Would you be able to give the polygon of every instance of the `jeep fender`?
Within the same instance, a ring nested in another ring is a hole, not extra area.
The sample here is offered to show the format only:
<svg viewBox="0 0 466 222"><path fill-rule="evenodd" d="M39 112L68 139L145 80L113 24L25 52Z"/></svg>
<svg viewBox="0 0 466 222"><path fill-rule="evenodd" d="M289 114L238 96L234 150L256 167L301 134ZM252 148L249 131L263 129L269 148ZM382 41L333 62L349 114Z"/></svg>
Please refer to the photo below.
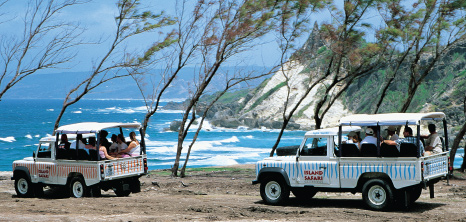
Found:
<svg viewBox="0 0 466 222"><path fill-rule="evenodd" d="M254 184L261 183L261 181L265 179L267 177L272 175L279 176L283 177L283 178L288 186L290 186L290 183L289 178L287 174L283 168L275 167L268 167L261 169L259 172L257 179L252 182Z"/></svg>
<svg viewBox="0 0 466 222"><path fill-rule="evenodd" d="M23 166L19 166L15 167L15 168L13 172L13 178L12 176L11 180L15 180L16 177L20 174L25 174L29 179L30 181L31 179L31 178L28 168Z"/></svg>

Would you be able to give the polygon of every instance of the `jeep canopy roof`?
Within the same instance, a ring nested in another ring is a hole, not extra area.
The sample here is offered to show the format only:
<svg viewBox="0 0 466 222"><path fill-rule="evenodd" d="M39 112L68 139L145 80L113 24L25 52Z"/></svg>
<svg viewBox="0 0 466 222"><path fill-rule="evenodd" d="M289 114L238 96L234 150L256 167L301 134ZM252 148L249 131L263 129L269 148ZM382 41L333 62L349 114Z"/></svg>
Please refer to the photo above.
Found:
<svg viewBox="0 0 466 222"><path fill-rule="evenodd" d="M360 114L344 117L340 119L340 125L345 126L349 126L353 125L360 126L372 126L379 125L383 126L394 125L416 125L420 124L420 120L442 120L445 118L445 114L442 112L433 112L429 113L398 113L376 114Z"/></svg>
<svg viewBox="0 0 466 222"><path fill-rule="evenodd" d="M92 122L81 122L83 123L78 123L74 124L66 125L59 127L56 131L56 133L67 134L75 134L94 133L98 133L102 130L104 129L115 128L133 128L138 129L141 127L140 123L122 123L110 122L106 123Z"/></svg>
<svg viewBox="0 0 466 222"><path fill-rule="evenodd" d="M335 128L329 128L314 130L306 132L305 136L326 135L331 135L335 136L338 135L339 129L338 127L333 127ZM361 131L361 127L357 126L346 126L342 127L342 133L348 133L352 131L356 131L357 132Z"/></svg>

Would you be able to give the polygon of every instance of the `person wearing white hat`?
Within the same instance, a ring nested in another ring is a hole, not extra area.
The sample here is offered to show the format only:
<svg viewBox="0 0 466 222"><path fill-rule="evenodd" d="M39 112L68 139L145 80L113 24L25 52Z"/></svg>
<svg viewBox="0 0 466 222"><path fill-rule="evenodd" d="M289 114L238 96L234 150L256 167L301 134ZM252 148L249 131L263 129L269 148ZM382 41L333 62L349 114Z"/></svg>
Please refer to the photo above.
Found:
<svg viewBox="0 0 466 222"><path fill-rule="evenodd" d="M366 132L366 137L361 141L361 145L364 144L368 143L369 144L373 144L377 145L377 139L374 135L374 130L371 128L367 128L365 132Z"/></svg>

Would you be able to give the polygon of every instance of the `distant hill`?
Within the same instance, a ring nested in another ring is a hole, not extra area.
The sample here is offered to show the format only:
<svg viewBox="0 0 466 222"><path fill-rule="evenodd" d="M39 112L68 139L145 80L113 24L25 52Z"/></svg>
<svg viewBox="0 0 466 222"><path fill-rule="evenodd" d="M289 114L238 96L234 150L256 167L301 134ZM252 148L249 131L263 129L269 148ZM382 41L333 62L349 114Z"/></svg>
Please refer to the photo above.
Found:
<svg viewBox="0 0 466 222"><path fill-rule="evenodd" d="M34 74L25 78L11 89L4 95L3 99L64 99L67 93L81 81L89 75L89 73L83 72L64 72L62 73L40 74ZM141 94L132 78L128 77L116 79L97 88L84 97L87 99L142 99ZM195 72L195 68L184 68L174 83L167 90L163 98L165 100L178 100L187 98L189 94L189 87L193 86ZM224 75L231 74L235 69L250 70L260 70L265 69L262 67L226 67L221 69L220 73L213 81L208 91L214 92L220 90L224 83L225 78ZM254 80L239 86L239 88L253 88L260 84L263 80L263 79ZM159 70L154 70L150 73L159 73ZM157 83L160 78L156 79Z"/></svg>

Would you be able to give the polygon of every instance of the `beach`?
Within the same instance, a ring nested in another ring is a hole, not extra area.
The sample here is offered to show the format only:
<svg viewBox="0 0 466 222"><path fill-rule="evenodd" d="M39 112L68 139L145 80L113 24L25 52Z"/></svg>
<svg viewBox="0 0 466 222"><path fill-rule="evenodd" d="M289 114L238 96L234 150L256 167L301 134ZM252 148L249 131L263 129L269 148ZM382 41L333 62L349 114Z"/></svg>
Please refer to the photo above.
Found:
<svg viewBox="0 0 466 222"><path fill-rule="evenodd" d="M361 198L361 194L320 192L312 199L301 201L291 195L289 201L283 206L275 206L265 205L261 199L259 191L259 185L252 185L251 181L255 179L254 165L249 164L220 167L199 168L189 170L185 178L171 178L169 170L159 170L153 171L148 175L140 178L142 183L141 192L125 197L116 197L112 190L102 192L102 197L70 198L63 194L63 190L58 189L46 190L44 197L38 198L18 198L15 193L14 186L14 181L10 180L11 172L0 172L0 221L183 221L189 220L196 221L296 221L300 220L311 221L360 221L364 220L379 221L466 221L466 174L455 172L455 178L448 180L443 180L435 184L435 199L429 199L429 190L423 190L420 198L408 209L394 209L388 212L379 212L366 209Z"/></svg>

